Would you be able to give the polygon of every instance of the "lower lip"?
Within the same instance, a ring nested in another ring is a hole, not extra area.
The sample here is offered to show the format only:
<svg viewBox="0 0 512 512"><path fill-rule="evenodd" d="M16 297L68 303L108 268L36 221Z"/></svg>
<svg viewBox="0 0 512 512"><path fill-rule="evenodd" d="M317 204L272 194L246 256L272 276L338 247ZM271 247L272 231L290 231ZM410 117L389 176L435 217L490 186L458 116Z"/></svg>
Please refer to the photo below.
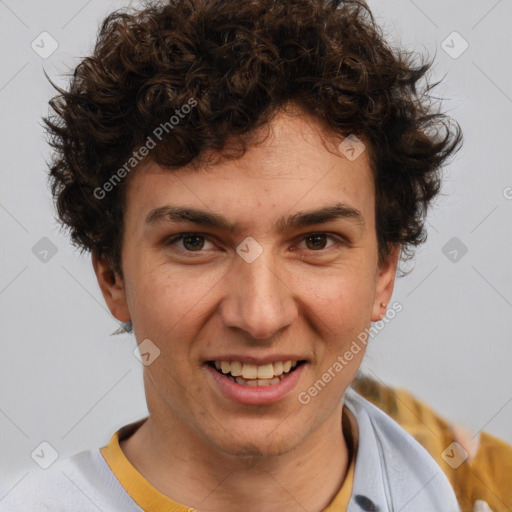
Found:
<svg viewBox="0 0 512 512"><path fill-rule="evenodd" d="M286 377L277 384L266 386L246 386L232 381L207 364L204 365L206 369L221 392L225 397L239 404L257 405L274 403L282 399L295 388L305 367L306 363L302 363Z"/></svg>

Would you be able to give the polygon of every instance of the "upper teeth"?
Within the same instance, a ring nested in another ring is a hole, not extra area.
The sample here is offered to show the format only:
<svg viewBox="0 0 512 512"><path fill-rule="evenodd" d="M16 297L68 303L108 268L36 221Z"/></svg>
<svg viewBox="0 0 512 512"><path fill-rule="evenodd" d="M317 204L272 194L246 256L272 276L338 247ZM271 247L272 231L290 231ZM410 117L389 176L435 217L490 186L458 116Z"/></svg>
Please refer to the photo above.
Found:
<svg viewBox="0 0 512 512"><path fill-rule="evenodd" d="M236 361L215 361L215 367L225 373L230 373L234 377L242 376L245 379L271 379L274 377L290 371L290 369L297 365L297 361L287 360L289 361L281 361L258 366L258 365L247 363L243 363Z"/></svg>

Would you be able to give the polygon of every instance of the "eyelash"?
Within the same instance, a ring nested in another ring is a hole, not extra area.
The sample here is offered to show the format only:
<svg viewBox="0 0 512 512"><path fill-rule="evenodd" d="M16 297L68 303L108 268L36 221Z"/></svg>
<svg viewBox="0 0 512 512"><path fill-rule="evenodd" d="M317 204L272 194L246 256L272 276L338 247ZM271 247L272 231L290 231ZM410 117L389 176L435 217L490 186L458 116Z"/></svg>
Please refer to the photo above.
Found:
<svg viewBox="0 0 512 512"><path fill-rule="evenodd" d="M189 236L198 236L210 241L208 235L202 233L194 232L188 232L186 233L182 233L178 235L174 235L168 239L164 242L166 246L171 246ZM326 235L327 237L337 241L338 244L344 245L348 245L348 242L342 237L338 235L333 234L324 232L313 232L302 236L301 241L305 240L316 235ZM203 250L191 251L180 248L176 248L179 252L193 255L195 254L200 255L208 251ZM314 254L315 253L324 254L335 246L332 246L325 249L313 250L308 251Z"/></svg>

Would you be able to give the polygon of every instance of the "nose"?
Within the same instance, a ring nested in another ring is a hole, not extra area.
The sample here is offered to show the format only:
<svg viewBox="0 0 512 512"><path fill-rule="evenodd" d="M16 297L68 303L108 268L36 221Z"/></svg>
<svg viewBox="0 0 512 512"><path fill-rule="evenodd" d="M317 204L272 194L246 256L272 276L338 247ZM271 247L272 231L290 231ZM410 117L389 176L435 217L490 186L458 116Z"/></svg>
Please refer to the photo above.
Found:
<svg viewBox="0 0 512 512"><path fill-rule="evenodd" d="M285 272L282 266L277 265L272 255L265 251L252 264L240 258L234 262L233 269L228 273L226 295L221 305L221 315L225 326L244 330L246 337L260 340L268 339L287 326L291 325L298 315L297 307L294 298L293 284L290 279L289 272Z"/></svg>

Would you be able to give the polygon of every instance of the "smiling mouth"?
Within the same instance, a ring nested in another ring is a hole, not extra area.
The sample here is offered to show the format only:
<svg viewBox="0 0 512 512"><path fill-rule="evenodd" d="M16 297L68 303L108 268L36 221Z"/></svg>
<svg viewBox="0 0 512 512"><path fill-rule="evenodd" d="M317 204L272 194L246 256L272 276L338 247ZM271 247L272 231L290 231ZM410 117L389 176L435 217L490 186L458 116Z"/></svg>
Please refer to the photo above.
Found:
<svg viewBox="0 0 512 512"><path fill-rule="evenodd" d="M230 362L224 361L209 361L206 363L222 375L237 384L254 387L259 386L270 386L278 384L300 366L306 362L305 360L293 361L290 360L286 361L280 361L259 366L254 364L244 363L234 361Z"/></svg>

